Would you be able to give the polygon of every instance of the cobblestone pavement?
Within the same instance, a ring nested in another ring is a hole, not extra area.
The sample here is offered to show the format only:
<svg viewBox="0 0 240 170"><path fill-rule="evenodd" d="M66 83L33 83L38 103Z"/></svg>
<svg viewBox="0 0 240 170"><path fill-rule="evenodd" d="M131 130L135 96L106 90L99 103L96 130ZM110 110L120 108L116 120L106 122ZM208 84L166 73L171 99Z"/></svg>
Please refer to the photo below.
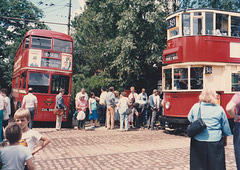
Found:
<svg viewBox="0 0 240 170"><path fill-rule="evenodd" d="M52 142L49 145L34 156L34 164L36 169L40 170L61 169L68 170L81 169L85 170L104 169L120 170L131 169L139 169L143 170L148 169L156 169L167 170L171 169L178 170L189 170L189 149L190 139L184 135L180 134L176 135L170 130L165 130L151 131L146 129L142 130L133 130L126 132L122 132L118 129L110 130L106 130L105 127L101 127L91 130L87 127L87 132L71 129L63 129L63 131L57 131L53 128L36 128L34 129L51 138ZM228 137L228 145L226 148L226 165L227 170L236 170L233 146L232 137Z"/></svg>

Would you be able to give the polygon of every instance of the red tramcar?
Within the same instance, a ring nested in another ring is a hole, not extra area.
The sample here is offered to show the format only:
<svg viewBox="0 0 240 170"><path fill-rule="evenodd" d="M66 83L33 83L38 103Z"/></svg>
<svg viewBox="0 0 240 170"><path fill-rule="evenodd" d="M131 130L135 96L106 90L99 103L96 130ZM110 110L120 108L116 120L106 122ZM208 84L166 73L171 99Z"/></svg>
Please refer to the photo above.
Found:
<svg viewBox="0 0 240 170"><path fill-rule="evenodd" d="M225 109L228 102L236 91L240 91L240 87L238 83L238 76L240 73L240 40L239 36L240 26L240 13L216 10L204 9L192 9L190 10L180 11L171 15L167 19L168 24L167 35L167 48L163 53L164 64L166 63L162 70L162 77L164 97L164 117L170 128L177 128L188 124L187 116L193 104L199 101L198 97L201 91L205 87L210 87L215 89L219 95L219 104Z"/></svg>
<svg viewBox="0 0 240 170"><path fill-rule="evenodd" d="M36 95L38 102L38 110L37 115L34 116L34 121L55 121L56 117L53 113L54 108L55 104L55 98L60 88L65 88L65 93L63 96L66 106L70 105L71 84L72 70L72 43L73 41L71 36L61 33L53 31L47 30L38 30L36 29L28 31L24 37L22 42L19 47L15 56L14 71L13 70L12 88L14 109L18 109L21 105L23 96L27 94L29 86L33 88L33 94ZM66 112L68 117L62 120L66 122L68 120L69 106Z"/></svg>

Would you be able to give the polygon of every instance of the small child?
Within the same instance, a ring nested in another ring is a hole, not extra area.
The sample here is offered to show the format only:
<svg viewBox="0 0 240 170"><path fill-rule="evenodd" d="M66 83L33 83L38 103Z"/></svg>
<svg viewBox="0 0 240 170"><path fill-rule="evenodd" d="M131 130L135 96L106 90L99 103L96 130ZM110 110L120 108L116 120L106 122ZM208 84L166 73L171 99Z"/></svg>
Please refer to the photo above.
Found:
<svg viewBox="0 0 240 170"><path fill-rule="evenodd" d="M34 168L32 160L32 156L31 151L27 148L23 146L19 145L19 140L21 139L22 135L21 129L19 125L15 123L11 123L6 127L5 134L6 138L8 141L10 145L1 149L0 152L0 158L2 165L2 170L12 169L17 170L23 170L26 162L26 165L28 170L33 170Z"/></svg>
<svg viewBox="0 0 240 170"><path fill-rule="evenodd" d="M28 127L28 123L30 122L30 113L28 109L24 108L20 108L15 112L14 117L15 122L19 124L21 128L22 133L22 137L20 141L20 145L22 145L28 147L32 153L32 155L33 155L50 143L50 139L47 137L34 130L33 130ZM38 140L42 141L42 145L35 148L34 148L37 141L40 141Z"/></svg>

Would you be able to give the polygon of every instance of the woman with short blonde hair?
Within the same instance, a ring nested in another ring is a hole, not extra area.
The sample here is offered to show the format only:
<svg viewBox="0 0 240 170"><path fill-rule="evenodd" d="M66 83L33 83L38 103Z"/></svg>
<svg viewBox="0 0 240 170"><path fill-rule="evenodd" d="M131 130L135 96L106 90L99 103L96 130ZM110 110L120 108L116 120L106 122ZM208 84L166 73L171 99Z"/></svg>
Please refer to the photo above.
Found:
<svg viewBox="0 0 240 170"><path fill-rule="evenodd" d="M193 105L188 115L188 121L192 122L198 119L200 114L207 127L201 132L195 136L191 138L190 153L190 170L204 169L215 170L215 169L220 170L226 170L225 161L225 152L224 148L225 144L224 137L226 141L226 136L232 135L231 132L226 114L224 110L221 106L217 104L217 92L210 88L204 88L199 97L200 102Z"/></svg>
<svg viewBox="0 0 240 170"><path fill-rule="evenodd" d="M212 89L207 88L205 89L201 92L201 93L199 97L200 102L204 102L214 104L216 105L218 101L217 98L217 93Z"/></svg>

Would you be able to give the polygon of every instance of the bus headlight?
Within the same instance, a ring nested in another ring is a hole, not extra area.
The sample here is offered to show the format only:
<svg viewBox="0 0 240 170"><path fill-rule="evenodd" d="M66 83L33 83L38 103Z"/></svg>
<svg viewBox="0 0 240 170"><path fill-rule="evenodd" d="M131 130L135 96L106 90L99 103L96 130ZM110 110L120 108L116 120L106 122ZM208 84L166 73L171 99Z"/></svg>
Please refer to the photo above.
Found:
<svg viewBox="0 0 240 170"><path fill-rule="evenodd" d="M168 109L170 108L170 102L166 102L165 104L165 108Z"/></svg>

